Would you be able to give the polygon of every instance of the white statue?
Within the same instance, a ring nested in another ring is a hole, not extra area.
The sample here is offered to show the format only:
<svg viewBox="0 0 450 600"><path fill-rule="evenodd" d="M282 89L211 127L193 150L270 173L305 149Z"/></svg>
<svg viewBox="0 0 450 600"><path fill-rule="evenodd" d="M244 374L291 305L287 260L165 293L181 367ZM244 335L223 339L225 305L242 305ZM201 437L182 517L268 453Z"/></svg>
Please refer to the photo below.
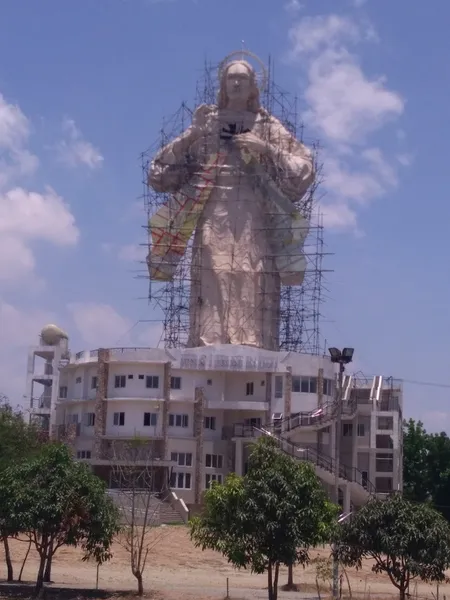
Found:
<svg viewBox="0 0 450 600"><path fill-rule="evenodd" d="M152 246L148 261L151 279L167 282L171 279L193 233L190 297L190 347L224 343L250 345L256 347L277 350L279 334L280 288L282 284L299 285L304 281L305 261L302 251L309 225L296 206L314 179L313 159L309 150L289 133L278 120L261 107L256 72L246 60L231 60L227 57L219 70L220 86L217 105L202 105L194 113L191 126L156 155L150 167L148 182L157 192L168 192L173 195L150 220Z"/></svg>

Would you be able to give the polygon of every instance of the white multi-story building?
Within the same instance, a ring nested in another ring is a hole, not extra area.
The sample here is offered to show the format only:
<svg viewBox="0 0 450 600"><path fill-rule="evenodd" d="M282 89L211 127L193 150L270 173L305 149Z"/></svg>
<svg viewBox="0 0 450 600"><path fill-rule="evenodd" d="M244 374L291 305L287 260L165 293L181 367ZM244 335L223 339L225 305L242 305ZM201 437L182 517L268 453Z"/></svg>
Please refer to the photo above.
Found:
<svg viewBox="0 0 450 600"><path fill-rule="evenodd" d="M114 444L138 437L148 441L155 467L155 492L168 486L189 506L201 504L203 492L213 480L222 481L228 472L245 473L252 437L269 432L283 440L282 448L297 458L311 462L325 487L331 489L334 482L336 419L336 367L328 357L262 350L244 346L221 345L187 349L116 348L67 353L67 334L49 325L41 333L39 345L30 349L28 365L28 392L32 414L41 419L52 437L63 439L73 447L75 456L90 463L94 471L114 487L112 475L112 449ZM345 511L363 504L372 493L388 493L402 488L402 391L399 382L379 376L364 380L345 375L340 437L340 483L341 501ZM43 393L35 391L40 384Z"/></svg>

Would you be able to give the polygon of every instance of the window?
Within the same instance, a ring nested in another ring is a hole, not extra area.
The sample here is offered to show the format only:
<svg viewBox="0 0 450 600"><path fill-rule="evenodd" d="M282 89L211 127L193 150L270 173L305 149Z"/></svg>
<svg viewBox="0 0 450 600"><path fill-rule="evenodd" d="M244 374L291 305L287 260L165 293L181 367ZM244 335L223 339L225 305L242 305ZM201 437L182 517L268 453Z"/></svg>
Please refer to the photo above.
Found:
<svg viewBox="0 0 450 600"><path fill-rule="evenodd" d="M146 388L151 389L158 389L159 387L159 376L147 376L146 379Z"/></svg>
<svg viewBox="0 0 450 600"><path fill-rule="evenodd" d="M188 415L184 414L169 414L169 426L172 427L180 427L187 428L189 422Z"/></svg>
<svg viewBox="0 0 450 600"><path fill-rule="evenodd" d="M205 457L205 466L209 468L215 468L222 469L223 467L223 457L222 455L210 454L206 454Z"/></svg>
<svg viewBox="0 0 450 600"><path fill-rule="evenodd" d="M301 391L301 377L299 376L293 376L292 379L292 392L296 392L296 393Z"/></svg>
<svg viewBox="0 0 450 600"><path fill-rule="evenodd" d="M362 485L366 490L368 486L368 472L366 471L361 471L362 479Z"/></svg>
<svg viewBox="0 0 450 600"><path fill-rule="evenodd" d="M358 423L357 428L357 433L358 437L364 437L365 435L365 424L363 423Z"/></svg>
<svg viewBox="0 0 450 600"><path fill-rule="evenodd" d="M317 378L315 377L302 377L301 380L300 391L303 393L311 393L313 394L317 393Z"/></svg>
<svg viewBox="0 0 450 600"><path fill-rule="evenodd" d="M131 380L135 377L134 376L133 374L128 374L128 376L127 376L129 380Z"/></svg>
<svg viewBox="0 0 450 600"><path fill-rule="evenodd" d="M382 454L376 453L376 471L379 472L388 473L386 472L393 473L393 454Z"/></svg>
<svg viewBox="0 0 450 600"><path fill-rule="evenodd" d="M212 379L208 379L207 381L207 385L210 385L211 387L212 383Z"/></svg>
<svg viewBox="0 0 450 600"><path fill-rule="evenodd" d="M216 430L216 417L212 416L206 416L208 417L204 417L204 427L205 429Z"/></svg>
<svg viewBox="0 0 450 600"><path fill-rule="evenodd" d="M64 399L67 398L68 389L67 386L60 386L59 391L59 397Z"/></svg>
<svg viewBox="0 0 450 600"><path fill-rule="evenodd" d="M205 485L206 489L210 488L212 482L216 481L220 484L222 484L223 479L221 474L206 474L205 479Z"/></svg>
<svg viewBox="0 0 450 600"><path fill-rule="evenodd" d="M82 378L81 377L77 377L75 380L76 385L77 384L80 384L82 382Z"/></svg>
<svg viewBox="0 0 450 600"><path fill-rule="evenodd" d="M275 399L281 399L283 396L283 376L281 376L277 375L276 377L275 375Z"/></svg>
<svg viewBox="0 0 450 600"><path fill-rule="evenodd" d="M91 427L95 425L95 413L91 412L85 414L85 425L89 427Z"/></svg>
<svg viewBox="0 0 450 600"><path fill-rule="evenodd" d="M171 389L178 390L182 389L181 388L181 377L171 377Z"/></svg>
<svg viewBox="0 0 450 600"><path fill-rule="evenodd" d="M126 376L124 375L116 375L115 378L115 388L125 388L126 386Z"/></svg>
<svg viewBox="0 0 450 600"><path fill-rule="evenodd" d="M380 430L388 430L392 431L393 429L393 417L388 417L384 416L386 417L378 417L377 420L377 429Z"/></svg>
<svg viewBox="0 0 450 600"><path fill-rule="evenodd" d="M93 376L91 379L91 389L97 389L98 380L97 376Z"/></svg>
<svg viewBox="0 0 450 600"><path fill-rule="evenodd" d="M381 493L388 493L392 491L393 487L393 482L391 477L377 477L375 481L376 492Z"/></svg>
<svg viewBox="0 0 450 600"><path fill-rule="evenodd" d="M189 467L192 466L192 453L182 453L172 452L171 455L171 460L176 463L180 466L185 466Z"/></svg>
<svg viewBox="0 0 450 600"><path fill-rule="evenodd" d="M254 394L254 383L252 382L247 382L246 385L246 395L249 396Z"/></svg>
<svg viewBox="0 0 450 600"><path fill-rule="evenodd" d="M78 424L78 414L70 414L68 417L68 423L71 424Z"/></svg>
<svg viewBox="0 0 450 600"><path fill-rule="evenodd" d="M393 441L391 436L389 435L376 435L376 448L385 449L392 449L393 447Z"/></svg>
<svg viewBox="0 0 450 600"><path fill-rule="evenodd" d="M343 426L343 436L346 437L351 437L353 433L353 424L351 423L344 423Z"/></svg>
<svg viewBox="0 0 450 600"><path fill-rule="evenodd" d="M191 489L191 473L185 472L172 472L170 479L170 487L174 489Z"/></svg>
<svg viewBox="0 0 450 600"><path fill-rule="evenodd" d="M114 426L124 426L125 422L125 413L123 412L117 412L113 414L113 422Z"/></svg>
<svg viewBox="0 0 450 600"><path fill-rule="evenodd" d="M77 451L77 458L80 459L90 459L91 457L91 451L87 450Z"/></svg>
<svg viewBox="0 0 450 600"><path fill-rule="evenodd" d="M244 421L244 426L247 427L254 427L261 428L261 418L258 418L254 417L252 418L245 418Z"/></svg>
<svg viewBox="0 0 450 600"><path fill-rule="evenodd" d="M144 418L143 425L146 427L150 426L154 427L157 426L157 420L158 417L157 413L151 413L148 412L144 413Z"/></svg>
<svg viewBox="0 0 450 600"><path fill-rule="evenodd" d="M139 380L144 380L144 376L143 374L139 374L138 377Z"/></svg>
<svg viewBox="0 0 450 600"><path fill-rule="evenodd" d="M328 396L332 396L333 394L333 381L329 379L324 379L323 382L323 394Z"/></svg>

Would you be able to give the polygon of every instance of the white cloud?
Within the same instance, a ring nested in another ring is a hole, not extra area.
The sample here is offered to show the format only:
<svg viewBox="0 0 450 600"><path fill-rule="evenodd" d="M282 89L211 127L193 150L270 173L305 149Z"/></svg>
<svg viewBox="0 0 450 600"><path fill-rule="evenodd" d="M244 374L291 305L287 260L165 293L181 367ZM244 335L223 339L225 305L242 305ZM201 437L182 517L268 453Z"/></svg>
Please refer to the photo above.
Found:
<svg viewBox="0 0 450 600"><path fill-rule="evenodd" d="M309 85L304 96L311 108L304 115L305 120L318 128L329 140L348 143L364 141L367 135L377 130L389 120L398 116L403 112L403 101L397 94L386 89L382 78L368 80L360 67L345 51L326 50L311 63L309 73Z"/></svg>
<svg viewBox="0 0 450 600"><path fill-rule="evenodd" d="M413 154L409 153L401 153L403 154L398 154L396 158L397 158L398 161L402 166L407 167L411 166L414 160L414 158Z"/></svg>
<svg viewBox="0 0 450 600"><path fill-rule="evenodd" d="M388 88L385 76L370 77L364 72L359 59L350 49L362 43L379 41L372 25L366 22L359 22L347 17L332 14L327 16L305 17L293 26L289 35L291 45L290 58L299 65L306 77L304 96L308 106L303 115L304 122L318 133L326 150L324 154L325 205L329 216L324 218L332 228L357 230L357 214L352 204L365 205L397 185L398 180L394 165L399 159L387 159L379 148L370 146L370 137L387 123L398 119L404 111L404 101L398 93Z"/></svg>
<svg viewBox="0 0 450 600"><path fill-rule="evenodd" d="M367 0L352 0L352 3L355 8L359 8L366 4Z"/></svg>
<svg viewBox="0 0 450 600"><path fill-rule="evenodd" d="M146 260L146 256L148 253L148 249L146 246L137 244L130 244L119 247L118 254L119 259L128 262L141 262Z"/></svg>
<svg viewBox="0 0 450 600"><path fill-rule="evenodd" d="M36 156L29 152L26 147L30 134L30 125L28 120L18 106L8 103L0 92L0 190L5 188L12 181L19 176L28 175L35 171L39 162Z"/></svg>
<svg viewBox="0 0 450 600"><path fill-rule="evenodd" d="M7 102L0 93L0 282L20 282L33 275L35 260L31 244L37 240L64 246L76 244L79 234L74 218L67 204L49 187L42 193L27 190L21 185L23 177L32 173L38 167L38 158L27 149L31 128L30 123L18 106Z"/></svg>
<svg viewBox="0 0 450 600"><path fill-rule="evenodd" d="M293 14L295 14L299 12L305 8L305 4L301 2L298 0L288 0L284 6L285 11L292 15Z"/></svg>
<svg viewBox="0 0 450 600"><path fill-rule="evenodd" d="M35 241L45 241L60 246L69 246L77 243L79 236L79 231L76 226L74 217L61 197L49 187L44 194L26 191L22 188L18 187L0 194L0 281L23 281L24 277L34 272L35 260L30 244Z"/></svg>
<svg viewBox="0 0 450 600"><path fill-rule="evenodd" d="M137 322L133 323L129 318L121 315L110 305L87 302L70 304L68 308L75 326L84 342L92 349L101 346L105 347L124 346L148 346L153 347L157 346L161 338L162 330L161 322L152 324Z"/></svg>
<svg viewBox="0 0 450 600"><path fill-rule="evenodd" d="M122 316L111 306L107 304L98 304L97 303L74 303L69 305L68 308L75 325L84 342L93 347L102 346L108 347L116 344L118 339L126 335L133 325L130 320Z"/></svg>
<svg viewBox="0 0 450 600"><path fill-rule="evenodd" d="M80 131L77 127L74 120L65 118L62 125L64 137L57 146L58 157L60 161L71 167L85 166L91 169L95 169L101 167L104 159L99 150L84 138Z"/></svg>
<svg viewBox="0 0 450 600"><path fill-rule="evenodd" d="M33 309L21 309L0 299L0 329L1 333L0 356L0 394L6 394L9 398L12 405L22 404L26 409L30 400L22 398L26 390L26 374L27 352L29 346L38 342L38 335L44 325L58 320L56 316L50 312Z"/></svg>

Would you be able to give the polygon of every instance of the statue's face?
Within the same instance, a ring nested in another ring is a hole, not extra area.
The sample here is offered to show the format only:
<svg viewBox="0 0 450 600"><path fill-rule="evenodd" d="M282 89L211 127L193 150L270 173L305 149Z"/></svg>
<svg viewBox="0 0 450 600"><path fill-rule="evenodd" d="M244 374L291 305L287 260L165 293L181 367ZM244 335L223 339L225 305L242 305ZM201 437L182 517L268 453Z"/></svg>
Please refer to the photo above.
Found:
<svg viewBox="0 0 450 600"><path fill-rule="evenodd" d="M249 98L251 90L251 80L250 75L246 66L242 64L236 63L228 69L226 77L226 91L228 99L232 101L237 100L245 101Z"/></svg>

